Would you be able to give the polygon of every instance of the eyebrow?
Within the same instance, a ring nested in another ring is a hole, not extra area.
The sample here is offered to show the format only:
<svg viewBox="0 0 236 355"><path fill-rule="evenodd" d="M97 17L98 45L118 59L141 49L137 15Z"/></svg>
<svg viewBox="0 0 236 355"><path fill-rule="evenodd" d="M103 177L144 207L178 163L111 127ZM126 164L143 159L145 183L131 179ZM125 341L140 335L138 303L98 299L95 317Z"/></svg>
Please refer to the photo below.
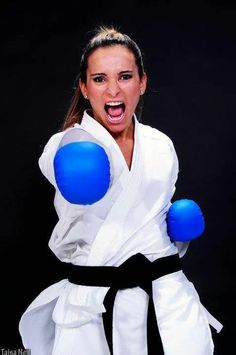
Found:
<svg viewBox="0 0 236 355"><path fill-rule="evenodd" d="M133 73L133 71L131 70L125 70L118 73L120 75L129 73ZM93 77L96 76L101 76L102 75L106 76L106 74L104 73L95 73L90 75Z"/></svg>

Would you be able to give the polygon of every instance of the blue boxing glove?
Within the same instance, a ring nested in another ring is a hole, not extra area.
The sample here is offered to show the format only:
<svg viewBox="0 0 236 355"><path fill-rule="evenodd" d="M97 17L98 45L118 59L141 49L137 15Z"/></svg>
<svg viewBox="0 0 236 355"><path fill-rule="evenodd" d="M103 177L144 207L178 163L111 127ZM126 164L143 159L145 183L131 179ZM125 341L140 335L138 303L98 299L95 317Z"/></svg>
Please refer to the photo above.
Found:
<svg viewBox="0 0 236 355"><path fill-rule="evenodd" d="M192 200L188 199L182 199L174 202L171 206L167 214L167 231L172 241L181 242L185 242L190 241L199 237L204 232L205 228L205 223L203 214L198 204Z"/></svg>
<svg viewBox="0 0 236 355"><path fill-rule="evenodd" d="M69 143L59 148L54 158L54 170L56 182L59 190L64 198L72 204L79 204L83 205L92 204L100 200L106 193L110 184L110 165L109 160L105 151L101 146L96 143L87 141L75 142Z"/></svg>

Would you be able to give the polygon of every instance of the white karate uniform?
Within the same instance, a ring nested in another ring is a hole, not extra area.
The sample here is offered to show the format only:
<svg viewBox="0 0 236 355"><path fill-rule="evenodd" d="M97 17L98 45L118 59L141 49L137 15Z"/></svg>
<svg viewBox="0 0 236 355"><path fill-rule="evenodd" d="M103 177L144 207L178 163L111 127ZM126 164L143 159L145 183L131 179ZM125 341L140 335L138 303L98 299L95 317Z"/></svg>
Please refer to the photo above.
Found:
<svg viewBox="0 0 236 355"><path fill-rule="evenodd" d="M171 140L160 131L138 122L134 116L134 149L131 170L127 165L119 146L106 129L85 112L81 125L75 124L73 128L53 135L47 144L39 160L41 171L56 188L54 203L59 219L52 233L49 243L49 247L61 261L70 262L76 265L104 266L118 266L134 254L142 252L150 261L178 253L182 256L185 252L188 244L173 244L167 234L166 214L170 206L178 174L178 160ZM21 318L19 327L24 346L31 349L32 355L110 355L103 328L102 313L106 311L102 302L109 288L75 285L64 279L41 292L24 313ZM221 324L210 315L202 305L193 284L188 280L181 270L153 281L153 295L158 325L166 355L213 355L213 345L209 322L220 332ZM99 143L107 152L111 167L111 182L109 190L101 200L91 205L82 206L69 203L62 197L56 185L53 167L53 159L58 148L70 141L89 140ZM139 287L118 291L114 306L113 331L114 355L147 355L146 332L146 320L148 295Z"/></svg>

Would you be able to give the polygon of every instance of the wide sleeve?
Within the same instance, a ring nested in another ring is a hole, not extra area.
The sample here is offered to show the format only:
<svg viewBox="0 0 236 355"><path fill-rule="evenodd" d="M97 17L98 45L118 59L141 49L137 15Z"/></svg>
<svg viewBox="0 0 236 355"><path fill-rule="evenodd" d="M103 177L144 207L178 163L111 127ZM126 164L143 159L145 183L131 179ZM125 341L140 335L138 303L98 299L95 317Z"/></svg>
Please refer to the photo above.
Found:
<svg viewBox="0 0 236 355"><path fill-rule="evenodd" d="M172 164L171 175L170 182L171 186L171 190L172 198L176 190L176 183L178 178L179 170L179 161L173 144L171 140L170 142L170 146L172 158Z"/></svg>
<svg viewBox="0 0 236 355"><path fill-rule="evenodd" d="M172 142L171 143L172 157L173 161L172 162L171 181L171 187L172 197L173 197L176 190L176 183L178 178L179 170L179 161L177 156L176 151ZM190 242L175 242L176 247L177 246L180 258L181 256L182 258L185 254L189 246ZM170 207L172 203L170 201Z"/></svg>
<svg viewBox="0 0 236 355"><path fill-rule="evenodd" d="M78 141L83 139L83 131L76 127L77 128L71 128L65 131L54 134L49 140L44 148L43 152L39 158L38 162L40 169L43 174L54 187L55 189L54 206L59 218L63 217L64 219L73 216L73 220L78 214L80 214L85 211L85 206L72 204L65 199L60 192L57 186L54 170L54 158L57 151L60 147L73 141Z"/></svg>
<svg viewBox="0 0 236 355"><path fill-rule="evenodd" d="M54 158L57 151L59 147L61 141L64 134L64 132L60 132L55 134L50 138L45 147L38 161L40 169L44 176L48 179L50 183L56 187L56 183L53 164Z"/></svg>
<svg viewBox="0 0 236 355"><path fill-rule="evenodd" d="M72 204L65 199L60 192L57 186L54 171L54 158L57 151L62 146L75 141L85 140L89 136L79 127L74 127L65 131L54 134L47 143L38 161L40 169L43 174L55 188L54 206L56 210L59 219L53 230L49 243L50 248L59 259L66 262L70 262L74 257L74 255L84 255L84 248L77 241L87 235L87 226L85 222L86 218L85 214L87 214L90 206L86 205Z"/></svg>
<svg viewBox="0 0 236 355"><path fill-rule="evenodd" d="M54 172L54 167L53 163L55 155L58 149L63 146L69 143L81 141L85 141L87 140L102 145L102 144L89 133L82 128L76 123L75 126L67 129L67 130L55 134L50 138L43 151L38 161L40 169L45 177L49 180L52 185L56 188L56 182Z"/></svg>

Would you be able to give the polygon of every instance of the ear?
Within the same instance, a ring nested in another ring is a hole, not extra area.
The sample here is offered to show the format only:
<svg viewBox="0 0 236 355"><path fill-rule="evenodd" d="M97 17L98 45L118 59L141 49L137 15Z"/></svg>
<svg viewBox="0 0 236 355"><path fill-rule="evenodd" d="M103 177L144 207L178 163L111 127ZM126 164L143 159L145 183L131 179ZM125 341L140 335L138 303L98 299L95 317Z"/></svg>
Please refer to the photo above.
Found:
<svg viewBox="0 0 236 355"><path fill-rule="evenodd" d="M142 96L145 92L147 84L147 76L145 72L144 73L141 79L140 80L140 92Z"/></svg>
<svg viewBox="0 0 236 355"><path fill-rule="evenodd" d="M86 84L85 83L81 81L81 78L79 81L79 86L82 93L85 99L86 97L87 99L87 91Z"/></svg>

